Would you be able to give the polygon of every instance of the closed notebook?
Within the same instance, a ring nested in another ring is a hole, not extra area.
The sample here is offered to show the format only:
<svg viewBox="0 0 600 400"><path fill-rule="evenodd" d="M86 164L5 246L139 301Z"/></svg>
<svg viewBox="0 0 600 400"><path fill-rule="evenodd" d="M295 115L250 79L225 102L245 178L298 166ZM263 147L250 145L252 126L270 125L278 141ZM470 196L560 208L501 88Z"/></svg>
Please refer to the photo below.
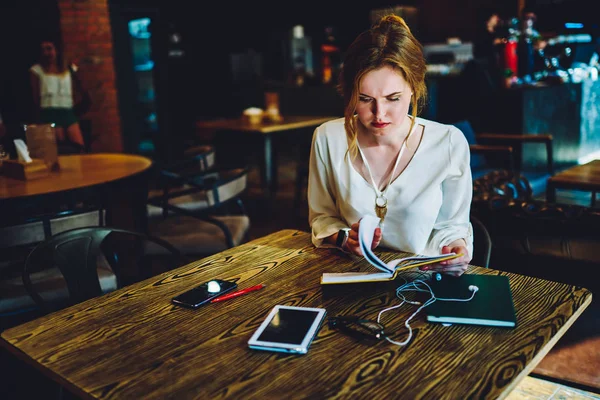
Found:
<svg viewBox="0 0 600 400"><path fill-rule="evenodd" d="M440 281L434 281L429 284L437 300L425 308L428 322L479 325L511 328L516 326L516 317L510 284L508 276L490 275L464 274L460 277L455 277L444 275ZM478 286L478 290L471 301L447 301L439 299L467 299L474 293L468 289L470 285Z"/></svg>

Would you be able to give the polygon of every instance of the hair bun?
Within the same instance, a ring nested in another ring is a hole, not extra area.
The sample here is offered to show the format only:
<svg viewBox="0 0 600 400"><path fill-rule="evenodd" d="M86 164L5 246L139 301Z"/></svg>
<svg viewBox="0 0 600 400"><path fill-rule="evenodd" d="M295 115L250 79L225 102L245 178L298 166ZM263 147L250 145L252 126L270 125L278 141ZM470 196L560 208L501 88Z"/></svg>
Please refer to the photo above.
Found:
<svg viewBox="0 0 600 400"><path fill-rule="evenodd" d="M377 27L384 27L394 25L399 25L404 28L408 30L410 30L408 26L403 18L395 14L386 14L381 17L378 24L377 23Z"/></svg>

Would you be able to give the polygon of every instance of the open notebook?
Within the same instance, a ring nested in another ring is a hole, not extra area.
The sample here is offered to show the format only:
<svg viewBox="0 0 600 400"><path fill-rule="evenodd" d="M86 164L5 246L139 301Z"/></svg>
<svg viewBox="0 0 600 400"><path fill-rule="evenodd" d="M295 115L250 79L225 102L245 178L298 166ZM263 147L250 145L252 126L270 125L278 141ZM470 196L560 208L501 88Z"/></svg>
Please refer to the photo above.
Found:
<svg viewBox="0 0 600 400"><path fill-rule="evenodd" d="M435 256L427 256L417 255L396 259L386 263L377 257L371 249L371 244L375 229L379 226L380 218L372 216L366 216L361 219L359 230L359 244L366 260L372 265L383 272L376 273L368 272L323 273L321 279L321 284L336 284L387 281L390 281L396 278L399 271L415 268L421 266L447 260L463 256L460 254L451 253Z"/></svg>

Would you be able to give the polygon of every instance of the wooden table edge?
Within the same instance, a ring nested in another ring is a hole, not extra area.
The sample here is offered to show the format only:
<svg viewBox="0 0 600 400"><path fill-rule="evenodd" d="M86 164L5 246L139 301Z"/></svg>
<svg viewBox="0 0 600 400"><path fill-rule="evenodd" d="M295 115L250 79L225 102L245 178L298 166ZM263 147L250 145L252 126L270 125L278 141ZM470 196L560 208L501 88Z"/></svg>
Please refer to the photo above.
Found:
<svg viewBox="0 0 600 400"><path fill-rule="evenodd" d="M552 177L548 180L547 184L551 186L556 189L569 189L587 191L596 191L600 190L600 183L580 182L574 182L573 180L566 178L560 178Z"/></svg>
<svg viewBox="0 0 600 400"><path fill-rule="evenodd" d="M230 130L250 133L265 134L270 134L275 132L309 127L319 125L328 121L341 118L340 116L288 116L291 118L306 118L309 120L303 121L297 121L285 122L285 117L282 123L260 125L242 124L240 121L240 125L235 127L231 126L230 127L226 126L229 120L225 119L206 121L196 121L196 127L203 129L213 129L230 131Z"/></svg>
<svg viewBox="0 0 600 400"><path fill-rule="evenodd" d="M9 342L4 337L4 331L0 336L0 346L6 350L18 359L34 369L38 371L55 383L65 388L80 398L93 399L94 397L76 386L59 374L53 371L40 362L34 359ZM57 386L57 391L59 390Z"/></svg>
<svg viewBox="0 0 600 400"><path fill-rule="evenodd" d="M62 386L80 398L93 399L95 398L88 393L81 389L59 374L55 372L14 345L5 337L5 333L11 330L11 327L1 332L0 337L0 346L17 358L31 367L35 370L39 371L51 380ZM311 233L303 230L287 228L279 230L270 234L251 240L239 246L252 246L265 241L268 236L274 236L280 234L293 235L299 233L309 234ZM185 265L187 265L199 262L203 259L199 259ZM225 251L231 250L234 248Z"/></svg>
<svg viewBox="0 0 600 400"><path fill-rule="evenodd" d="M10 201L25 198L33 198L41 196L55 195L57 193L67 193L83 189L88 189L97 186L116 183L129 179L137 177L151 170L155 164L153 160L145 156L136 154L122 153L114 153L104 152L102 153L89 153L86 155L115 155L120 156L122 155L136 157L148 161L148 165L136 172L132 174L115 179L108 182L103 182L91 183L67 189L58 189L42 193L29 194L25 194L8 197L0 197L0 201ZM59 157L59 163L61 157L70 157L74 155L63 155ZM13 179L0 174L0 176L9 179Z"/></svg>
<svg viewBox="0 0 600 400"><path fill-rule="evenodd" d="M539 363L550 351L592 302L593 294L588 288L580 288L587 293L587 298L577 309L564 324L539 351L523 369L505 388L496 399L505 399L518 385L523 379L531 373ZM22 351L11 343L5 338L5 334L10 328L0 333L0 346L4 348L15 356L20 360L40 371L50 379L66 388L76 395L85 398L93 399L93 396L74 385L69 381ZM294 235L298 233L311 235L310 232L299 229L286 228L249 241L237 247L250 245L250 246L267 241L270 236L281 235ZM471 265L472 266L484 270L488 269ZM191 262L196 263L202 261L202 259ZM224 250L226 252L235 248ZM574 285L565 284L574 287Z"/></svg>
<svg viewBox="0 0 600 400"><path fill-rule="evenodd" d="M573 324L591 303L593 294L590 290L584 288L589 294L587 299L566 322L557 332L540 350L537 354L511 382L500 395L497 400L505 399L518 385L523 379L531 373L539 363L549 352L556 344L559 340Z"/></svg>

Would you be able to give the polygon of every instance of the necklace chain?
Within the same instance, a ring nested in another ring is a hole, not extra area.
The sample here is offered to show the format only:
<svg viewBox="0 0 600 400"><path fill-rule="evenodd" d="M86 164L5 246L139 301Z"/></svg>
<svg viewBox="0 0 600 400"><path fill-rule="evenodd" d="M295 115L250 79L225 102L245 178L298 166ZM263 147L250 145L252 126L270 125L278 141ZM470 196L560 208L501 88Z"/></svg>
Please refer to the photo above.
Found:
<svg viewBox="0 0 600 400"><path fill-rule="evenodd" d="M386 193L390 186L394 177L398 165L404 151L407 146L406 143L413 129L410 129L402 144L397 156L388 184L382 191L379 191L378 187L374 179L367 160L359 144L358 148L372 183L372 185L376 195L375 202L375 212L378 218L380 218L380 226L382 226L387 212L387 205L388 201L386 195Z"/></svg>

